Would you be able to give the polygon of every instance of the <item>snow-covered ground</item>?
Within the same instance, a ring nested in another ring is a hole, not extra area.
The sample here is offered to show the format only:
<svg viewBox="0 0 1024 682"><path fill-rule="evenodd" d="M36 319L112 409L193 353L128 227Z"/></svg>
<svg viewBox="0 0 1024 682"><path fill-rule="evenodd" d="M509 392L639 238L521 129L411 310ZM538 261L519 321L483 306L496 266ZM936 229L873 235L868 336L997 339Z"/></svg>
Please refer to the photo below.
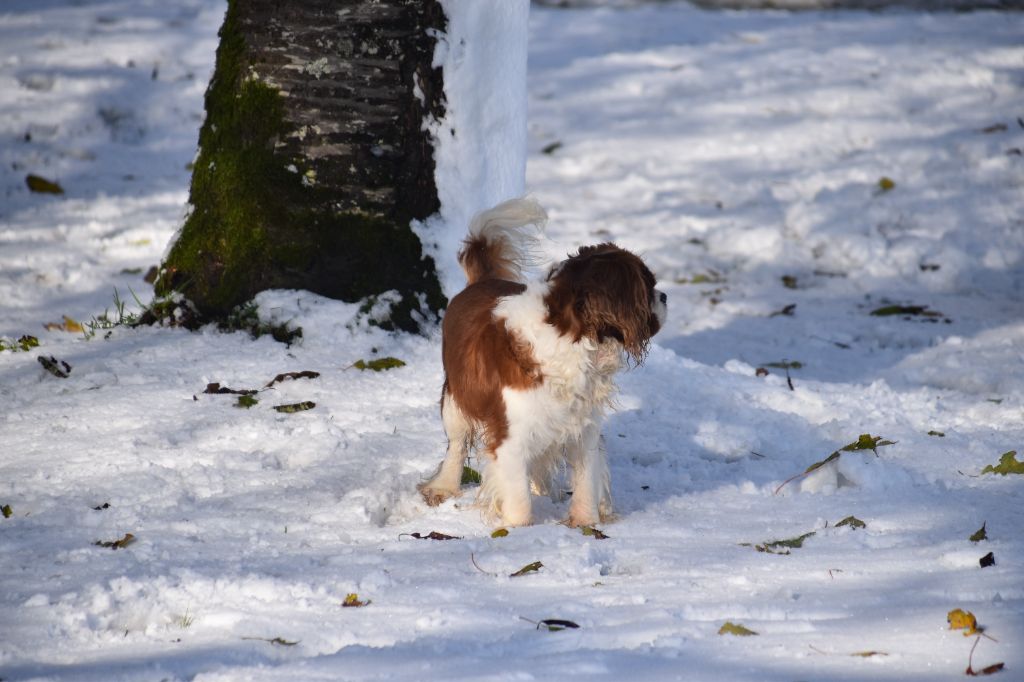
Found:
<svg viewBox="0 0 1024 682"><path fill-rule="evenodd" d="M645 255L670 297L670 320L644 366L622 375L620 406L605 427L618 514L599 540L559 524L566 505L542 500L538 524L495 539L471 505L472 493L432 510L419 501L414 486L438 463L445 443L436 407L441 379L438 338L386 335L356 319L357 307L293 291L261 295L262 315L303 327L303 341L290 347L241 334L121 327L94 336L42 328L67 316L84 322L112 307L113 292L150 298L141 274L158 261L181 218L223 4L218 1L4 0L0 22L0 337L39 336L39 349L0 352L0 501L12 514L0 520L0 676L3 680L634 679L670 680L951 680L963 677L974 638L946 628L950 609L971 610L991 638L978 642L973 667L1006 662L993 679L1022 679L1024 666L1024 478L979 473L1007 451L1024 447L1024 14L707 12L671 2L621 9L534 9L531 20L528 187L551 211L546 254L557 258L582 243L612 239ZM211 381L236 389L260 388L280 373L308 369L321 375L275 383L250 410L235 406L237 396L202 393ZM862 434L896 441L872 451L848 451L804 478L782 484ZM397 356L408 365L381 374L352 368L354 361ZM61 183L61 197L27 192L29 172ZM894 305L925 306L937 315L871 316L871 310ZM759 553L754 546L811 533L800 548ZM529 621L571 619L581 628L548 633ZM70 364L66 380L42 369L40 355ZM749 637L716 634L727 620L760 633ZM308 412L278 413L273 405L315 401ZM120 550L101 547L128 534L136 540ZM521 577L507 576L535 560L544 567ZM433 530L461 540L417 540ZM867 527L836 526L851 514ZM350 593L367 606L343 608ZM985 523L987 541L968 539Z"/></svg>

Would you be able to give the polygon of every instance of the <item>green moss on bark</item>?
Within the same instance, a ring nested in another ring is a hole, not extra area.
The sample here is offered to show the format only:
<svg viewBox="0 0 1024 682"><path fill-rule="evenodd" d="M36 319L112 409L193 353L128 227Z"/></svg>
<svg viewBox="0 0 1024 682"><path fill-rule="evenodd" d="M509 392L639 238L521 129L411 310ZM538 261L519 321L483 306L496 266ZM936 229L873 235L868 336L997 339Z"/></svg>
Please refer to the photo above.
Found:
<svg viewBox="0 0 1024 682"><path fill-rule="evenodd" d="M192 210L164 263L157 285L158 296L180 291L206 320L220 320L260 291L272 288L301 288L349 302L396 289L402 297L382 327L417 331L423 318L431 319L446 304L431 259L422 257L422 244L409 227L387 216L331 209L332 199L307 173L304 159L289 159L276 152L279 140L290 132L284 95L258 77L259 64L251 64L241 26L238 0L230 0L220 36L215 72L205 96L207 117L200 131L198 157L194 165L190 196Z"/></svg>

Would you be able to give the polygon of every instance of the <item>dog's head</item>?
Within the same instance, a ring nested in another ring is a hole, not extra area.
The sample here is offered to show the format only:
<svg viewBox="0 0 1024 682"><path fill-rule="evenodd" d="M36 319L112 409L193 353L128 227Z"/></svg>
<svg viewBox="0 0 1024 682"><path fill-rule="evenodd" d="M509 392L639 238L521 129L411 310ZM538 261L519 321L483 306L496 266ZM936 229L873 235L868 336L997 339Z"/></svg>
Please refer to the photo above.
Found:
<svg viewBox="0 0 1024 682"><path fill-rule="evenodd" d="M548 322L576 341L587 337L599 343L612 338L620 342L626 354L636 363L641 363L646 355L650 338L659 331L665 320L667 296L655 288L655 277L639 257L611 243L584 247L554 268L548 275L550 289L545 299L548 311Z"/></svg>

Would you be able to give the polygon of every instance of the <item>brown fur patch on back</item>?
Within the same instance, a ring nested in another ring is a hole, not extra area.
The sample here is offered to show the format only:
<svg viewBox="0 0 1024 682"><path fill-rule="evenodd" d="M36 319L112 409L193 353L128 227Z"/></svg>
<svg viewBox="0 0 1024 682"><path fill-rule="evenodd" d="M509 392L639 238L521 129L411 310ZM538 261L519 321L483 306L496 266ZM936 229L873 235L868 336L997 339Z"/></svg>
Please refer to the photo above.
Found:
<svg viewBox="0 0 1024 682"><path fill-rule="evenodd" d="M462 411L483 428L482 440L490 453L507 438L508 426L502 392L502 388L527 389L542 384L542 377L530 345L520 339L506 328L505 321L494 317L493 312L499 298L522 293L527 288L523 284L497 279L485 279L467 287L450 302L443 324L442 356L446 377L446 388Z"/></svg>

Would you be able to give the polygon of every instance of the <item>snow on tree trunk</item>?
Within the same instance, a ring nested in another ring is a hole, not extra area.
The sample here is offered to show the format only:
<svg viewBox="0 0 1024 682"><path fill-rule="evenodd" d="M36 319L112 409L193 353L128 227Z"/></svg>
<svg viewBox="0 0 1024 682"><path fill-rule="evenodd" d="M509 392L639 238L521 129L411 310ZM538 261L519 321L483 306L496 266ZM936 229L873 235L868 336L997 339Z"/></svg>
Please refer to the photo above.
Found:
<svg viewBox="0 0 1024 682"><path fill-rule="evenodd" d="M179 291L194 304L205 319L219 319L266 288L300 288L351 302L390 293L391 317L381 325L415 331L446 305L431 257L424 257L421 241L409 226L436 213L440 207L434 176L433 142L423 122L444 119L442 71L434 65L436 41L447 25L443 8L433 0L229 0L220 38L215 71L206 94L206 119L201 129L190 194L191 211L164 261L157 290L161 294Z"/></svg>
<svg viewBox="0 0 1024 682"><path fill-rule="evenodd" d="M439 38L433 62L443 69L445 108L443 120L427 119L435 147L435 178L441 205L439 212L424 223L413 223L428 253L435 259L445 294L453 297L466 282L455 257L473 214L524 192L526 164L527 128L527 63L529 0L441 0L448 20L446 31Z"/></svg>

